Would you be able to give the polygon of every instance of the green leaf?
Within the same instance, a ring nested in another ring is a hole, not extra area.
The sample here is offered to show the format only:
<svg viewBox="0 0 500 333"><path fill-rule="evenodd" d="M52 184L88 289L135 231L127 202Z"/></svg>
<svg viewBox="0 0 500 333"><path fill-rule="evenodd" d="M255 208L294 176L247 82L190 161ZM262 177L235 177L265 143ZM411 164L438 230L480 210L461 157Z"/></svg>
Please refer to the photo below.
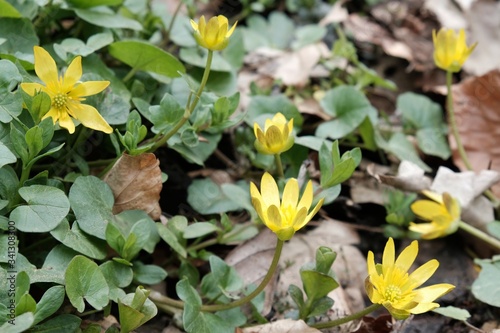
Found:
<svg viewBox="0 0 500 333"><path fill-rule="evenodd" d="M0 168L0 179L2 180L0 183L0 197L7 200L11 200L15 197L17 193L17 189L19 182L16 173L12 167L8 166L3 166L5 167Z"/></svg>
<svg viewBox="0 0 500 333"><path fill-rule="evenodd" d="M448 306L444 307L439 307L431 311L456 320L465 321L472 316L470 314L467 310L458 308L453 306Z"/></svg>
<svg viewBox="0 0 500 333"><path fill-rule="evenodd" d="M8 147L1 142L0 143L0 168L1 168L5 165L13 163L15 163L17 160L16 156L14 155Z"/></svg>
<svg viewBox="0 0 500 333"><path fill-rule="evenodd" d="M325 296L313 302L311 306L310 313L309 311L308 317L312 317L321 315L325 314L328 310L330 310L334 303L334 300L329 297Z"/></svg>
<svg viewBox="0 0 500 333"><path fill-rule="evenodd" d="M202 214L207 214L224 213L229 211L240 210L249 206L241 203L241 197L232 197L227 195L224 191L222 187L218 185L207 177L206 179L195 179L188 188L188 196L187 201L195 210ZM228 189L226 185L226 192L234 190L232 187ZM245 192L245 198L247 195Z"/></svg>
<svg viewBox="0 0 500 333"><path fill-rule="evenodd" d="M294 126L299 127L303 124L303 118L295 105L284 95L266 96L259 95L257 96L253 96L247 110L247 115L245 118L246 123L253 128L254 122L258 122L262 129L266 118L271 118L278 112L282 113L287 119L294 119Z"/></svg>
<svg viewBox="0 0 500 333"><path fill-rule="evenodd" d="M402 161L407 160L417 165L425 171L430 173L431 168L421 160L415 148L412 143L408 140L404 134L399 132L393 134L389 140L390 141L385 141L377 131L375 136L378 147L388 152L393 154Z"/></svg>
<svg viewBox="0 0 500 333"><path fill-rule="evenodd" d="M28 147L29 157L30 161L34 159L43 148L43 144L42 135L43 131L40 127L36 126L31 128L26 132L25 137L26 142Z"/></svg>
<svg viewBox="0 0 500 333"><path fill-rule="evenodd" d="M108 296L109 292L109 288L103 275L97 264L84 256L78 255L71 260L65 274L65 281L66 293L71 303L79 312L83 312L85 309L84 299L92 306L99 311L108 304L109 300Z"/></svg>
<svg viewBox="0 0 500 333"><path fill-rule="evenodd" d="M77 178L70 190L69 195L69 199L72 209L75 214L79 226L83 231L96 237L104 240L106 225L113 220L112 208L114 204L114 197L112 192L108 185L97 177L91 176L83 176Z"/></svg>
<svg viewBox="0 0 500 333"><path fill-rule="evenodd" d="M235 328L228 325L226 321L215 315L210 313L205 313L200 311L201 307L201 299L197 292L189 283L188 279L183 279L176 284L176 291L180 299L182 299L185 303L183 314L183 319L184 329L189 333L234 333Z"/></svg>
<svg viewBox="0 0 500 333"><path fill-rule="evenodd" d="M142 41L131 41L121 41L113 43L109 47L109 51L112 56L130 66L136 70L150 71L151 72L169 77L178 77L181 75L177 72L185 73L185 69L181 62L169 53L149 43Z"/></svg>
<svg viewBox="0 0 500 333"><path fill-rule="evenodd" d="M219 230L220 230L217 226L209 222L196 222L194 223L189 225L185 228L183 236L186 239L198 238L210 234Z"/></svg>
<svg viewBox="0 0 500 333"><path fill-rule="evenodd" d="M54 50L58 56L62 59L66 61L71 60L71 56L78 55L85 57L110 44L114 41L113 36L110 32L103 32L91 36L86 43L79 39L73 38L67 38L63 40L60 44L56 43L54 45Z"/></svg>
<svg viewBox="0 0 500 333"><path fill-rule="evenodd" d="M15 296L16 303L20 302L21 297L28 294L30 289L30 279L26 271L21 271L16 275L15 280L16 289Z"/></svg>
<svg viewBox="0 0 500 333"><path fill-rule="evenodd" d="M329 274L332 265L336 258L337 254L333 250L329 248L324 246L321 246L317 249L315 258L316 262L316 270L321 273L325 274Z"/></svg>
<svg viewBox="0 0 500 333"><path fill-rule="evenodd" d="M26 201L27 205L23 205L19 206L12 211L10 215L10 219L16 222L16 228L21 231L30 232L47 232L56 228L68 213L70 208L70 203L64 192L51 186L37 185L33 185L28 187L23 187L19 189L20 196Z"/></svg>
<svg viewBox="0 0 500 333"><path fill-rule="evenodd" d="M489 223L486 226L487 229L490 234L499 239L500 239L500 221L493 221Z"/></svg>
<svg viewBox="0 0 500 333"><path fill-rule="evenodd" d="M99 239L85 233L79 228L78 223L73 223L71 229L68 221L65 218L55 229L50 232L53 237L68 247L91 258L97 259L101 260L105 258L107 253L106 248L106 243Z"/></svg>
<svg viewBox="0 0 500 333"><path fill-rule="evenodd" d="M21 130L12 122L10 125L10 140L14 149L14 150L21 159L24 165L27 165L30 161L28 149L25 139L25 132Z"/></svg>
<svg viewBox="0 0 500 333"><path fill-rule="evenodd" d="M125 297L125 293L122 288L128 287L132 283L133 277L133 272L131 267L124 265L118 263L114 261L107 261L99 266L105 278L109 288L109 298L115 302L118 302L119 299Z"/></svg>
<svg viewBox="0 0 500 333"><path fill-rule="evenodd" d="M78 17L85 21L100 27L109 28L117 28L137 30L142 30L142 25L137 21L123 16L119 14L114 13L110 8L106 7L95 7L91 9L76 9L75 12Z"/></svg>
<svg viewBox="0 0 500 333"><path fill-rule="evenodd" d="M155 132L165 132L170 129L176 124L180 121L183 116L185 111L184 109L171 94L166 93L160 102L160 105L151 106L149 107L150 117L150 121L153 123Z"/></svg>
<svg viewBox="0 0 500 333"><path fill-rule="evenodd" d="M317 300L327 295L331 291L337 288L339 285L338 283L332 276L325 274L312 270L303 270L301 269L300 273L304 288L304 290L309 299Z"/></svg>
<svg viewBox="0 0 500 333"><path fill-rule="evenodd" d="M149 231L147 236L142 236L143 238L147 238L147 242L143 243L142 248L149 253L153 253L156 245L160 240L155 223L144 210L128 210L122 212L115 216L115 224L120 230L123 235L129 235L133 230L137 222L142 221L144 229L144 231ZM142 237L140 241L143 241Z"/></svg>
<svg viewBox="0 0 500 333"><path fill-rule="evenodd" d="M51 104L51 100L50 96L46 93L42 91L40 91L33 96L33 97L21 90L24 103L25 103L35 124L39 124L43 116L50 110ZM52 119L48 119L53 125ZM49 143L45 143L44 147Z"/></svg>
<svg viewBox="0 0 500 333"><path fill-rule="evenodd" d="M80 326L82 320L78 317L74 315L68 314L62 314L30 329L30 333L40 332L45 333L60 333L77 332Z"/></svg>
<svg viewBox="0 0 500 333"><path fill-rule="evenodd" d="M433 127L435 128L427 128L419 129L416 134L418 146L424 153L432 156L436 156L446 160L451 156L451 151L446 138L441 129Z"/></svg>
<svg viewBox="0 0 500 333"><path fill-rule="evenodd" d="M496 255L491 260L487 259L481 260L476 259L475 263L479 264L482 268L477 279L472 283L472 294L479 300L492 306L500 307L500 285L497 283L500 279L500 255Z"/></svg>
<svg viewBox="0 0 500 333"><path fill-rule="evenodd" d="M0 62L7 62L11 64L18 59L31 64L34 62L33 49L34 45L39 45L39 41L32 22L30 18L2 18L2 23L0 26L0 38L6 41L0 44L0 54L2 58L9 58L12 62L5 60L0 60ZM8 72L4 72L5 67L0 66L0 87L4 87L5 82L13 84L17 81L18 83L23 81L17 70L15 72L11 66L9 71L16 76L11 77ZM4 96L0 92L0 110L5 106L13 102L14 100L8 101L4 100ZM15 98L15 104L20 107L23 99L19 95ZM4 122L1 115L3 111L0 111L0 121ZM16 86L11 86L10 92ZM23 38L19 38L21 32Z"/></svg>
<svg viewBox="0 0 500 333"><path fill-rule="evenodd" d="M176 236L171 230L161 223L157 222L156 225L158 229L158 232L161 238L176 252L183 258L187 258L187 253L185 248L178 240Z"/></svg>
<svg viewBox="0 0 500 333"><path fill-rule="evenodd" d="M203 133L203 137L208 141L200 142L196 147L189 147L179 142L179 140L172 144L171 141L177 140L172 138L168 143L172 148L183 156L188 162L195 163L199 165L204 165L204 161L210 157L215 150L222 136L220 133L214 134L207 133Z"/></svg>
<svg viewBox="0 0 500 333"><path fill-rule="evenodd" d="M192 65L202 68L205 68L208 54L208 50L198 48L197 46L192 48L182 48L179 54L179 58L186 63ZM228 72L232 71L232 67L230 63L225 60L218 52L214 52L211 67L210 66L211 71L217 71Z"/></svg>
<svg viewBox="0 0 500 333"><path fill-rule="evenodd" d="M0 0L0 17L1 17L19 18L23 16L18 12L16 8L11 5L10 3L5 0Z"/></svg>
<svg viewBox="0 0 500 333"><path fill-rule="evenodd" d="M335 139L341 138L358 128L367 116L372 112L377 112L363 93L351 86L343 85L345 86L339 86L326 92L325 96L320 103L325 112L336 118L320 124L316 130L316 136Z"/></svg>
<svg viewBox="0 0 500 333"><path fill-rule="evenodd" d="M17 68L11 61L5 60L0 60L0 122L7 123L11 121L15 117L19 116L22 110L22 98L20 94L13 92L18 84L23 80ZM2 18L2 20L2 26L4 23ZM2 46L0 45L0 51Z"/></svg>
<svg viewBox="0 0 500 333"><path fill-rule="evenodd" d="M37 324L43 320L47 318L56 312L60 307L63 303L65 295L65 291L63 286L53 286L46 291L36 306L36 310L34 314L34 324Z"/></svg>
<svg viewBox="0 0 500 333"><path fill-rule="evenodd" d="M59 244L52 248L52 249L47 256L42 267L41 271L46 271L52 273L52 278L50 282L52 282L60 284L64 284L64 274L70 261L79 253L61 244Z"/></svg>
<svg viewBox="0 0 500 333"><path fill-rule="evenodd" d="M1 326L0 327L0 332L5 333L20 333L24 332L30 328L33 325L34 319L33 313L29 312L26 312L15 318L6 322Z"/></svg>
<svg viewBox="0 0 500 333"><path fill-rule="evenodd" d="M146 265L139 261L135 261L133 266L134 280L138 283L152 285L156 284L164 280L167 276L167 272L159 266L153 265Z"/></svg>
<svg viewBox="0 0 500 333"><path fill-rule="evenodd" d="M218 297L222 291L225 295L228 292L233 292L239 290L243 287L243 282L234 268L227 265L225 261L216 256L212 255L209 260L211 272L202 279L202 285L201 287L203 291L209 298Z"/></svg>
<svg viewBox="0 0 500 333"><path fill-rule="evenodd" d="M18 316L24 313L30 312L33 313L36 311L36 302L31 295L27 294L23 294L19 299L16 305L16 316Z"/></svg>
<svg viewBox="0 0 500 333"><path fill-rule="evenodd" d="M293 300L296 304L299 309L299 310L304 307L304 298L302 290L298 287L296 285L290 284L288 288L288 292Z"/></svg>
<svg viewBox="0 0 500 333"><path fill-rule="evenodd" d="M99 6L117 6L122 4L124 0L67 0L67 3L74 7L81 8L89 8Z"/></svg>
<svg viewBox="0 0 500 333"><path fill-rule="evenodd" d="M137 299L137 293L144 293L144 292L142 287L137 287L135 294L131 293L120 299L118 303L119 307L119 315L122 333L127 333L135 329L151 319L156 315L158 311L155 305L151 300L147 299L148 291L145 293L144 302L138 306L134 304Z"/></svg>
<svg viewBox="0 0 500 333"><path fill-rule="evenodd" d="M297 50L307 45L315 43L323 39L327 32L326 27L315 24L310 24L298 28L295 32L295 36L296 40L292 44L293 49Z"/></svg>

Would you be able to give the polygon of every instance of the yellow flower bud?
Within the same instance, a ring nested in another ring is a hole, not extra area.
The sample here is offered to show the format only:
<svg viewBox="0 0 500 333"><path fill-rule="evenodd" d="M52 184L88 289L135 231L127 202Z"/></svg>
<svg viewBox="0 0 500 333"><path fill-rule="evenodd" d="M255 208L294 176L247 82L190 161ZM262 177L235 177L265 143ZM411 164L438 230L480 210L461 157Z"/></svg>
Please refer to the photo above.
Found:
<svg viewBox="0 0 500 333"><path fill-rule="evenodd" d="M266 119L264 130L262 130L258 124L254 122L254 132L256 139L254 144L256 149L261 153L266 154L279 154L286 151L291 148L294 142L293 132L293 118L287 124L287 120L283 114L278 113L271 119Z"/></svg>
<svg viewBox="0 0 500 333"><path fill-rule="evenodd" d="M194 35L195 39L199 45L209 50L216 51L220 51L227 47L229 41L229 37L231 36L235 29L237 22L229 29L228 20L224 15L211 17L207 24L204 16L201 17L198 24L191 19L191 25L195 31Z"/></svg>
<svg viewBox="0 0 500 333"><path fill-rule="evenodd" d="M464 29L460 29L458 36L453 29L448 29L442 28L437 32L433 30L434 55L434 59L436 66L444 70L452 72L458 72L474 49L478 43L474 43L469 48L466 43L466 37Z"/></svg>

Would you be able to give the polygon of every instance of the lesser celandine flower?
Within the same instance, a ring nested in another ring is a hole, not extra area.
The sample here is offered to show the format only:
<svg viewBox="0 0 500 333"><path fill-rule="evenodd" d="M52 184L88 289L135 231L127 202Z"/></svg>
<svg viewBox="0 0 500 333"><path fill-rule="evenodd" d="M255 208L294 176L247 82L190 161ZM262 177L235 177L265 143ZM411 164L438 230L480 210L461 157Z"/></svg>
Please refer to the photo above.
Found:
<svg viewBox="0 0 500 333"><path fill-rule="evenodd" d="M374 303L383 305L391 314L395 319L404 319L413 314L420 314L439 307L439 304L433 301L454 289L454 286L446 283L433 285L418 289L416 289L424 283L431 277L438 267L439 263L436 259L432 259L409 274L408 271L413 263L418 253L418 242L414 241L407 247L402 252L396 260L395 255L395 248L393 239L389 238L383 253L382 264L376 264L374 260L374 256L373 252L369 251L367 259L367 266L369 275L365 281L365 287L369 298Z"/></svg>
<svg viewBox="0 0 500 333"><path fill-rule="evenodd" d="M59 76L56 64L50 54L41 47L35 46L34 51L35 64L34 64L36 75L46 84L34 83L22 83L21 88L27 93L32 96L38 91L42 91L46 93L50 96L52 102L50 110L42 118L52 117L54 124L58 121L60 126L67 129L70 133L74 133L75 129L75 125L72 118L77 119L86 127L107 133L112 133L113 129L109 125L94 107L80 103L86 99L84 97L96 94L102 91L109 85L109 81L96 81L78 82L82 75L81 57L77 56L71 63L63 76Z"/></svg>
<svg viewBox="0 0 500 333"><path fill-rule="evenodd" d="M292 147L294 142L293 131L293 118L288 122L284 115L278 112L272 119L266 119L264 130L262 130L258 124L254 122L254 131L256 138L254 145L259 152L265 154L279 154L286 151Z"/></svg>
<svg viewBox="0 0 500 333"><path fill-rule="evenodd" d="M320 200L313 209L309 212L313 199L313 191L312 182L309 180L302 195L299 202L299 186L297 180L293 178L289 179L285 186L281 201L277 184L272 176L266 172L261 179L261 187L260 192L254 183L250 183L250 190L252 203L264 224L275 233L280 240L285 241L291 239L295 232L305 226L319 210L323 203L323 199Z"/></svg>
<svg viewBox="0 0 500 333"><path fill-rule="evenodd" d="M432 200L419 200L413 203L411 206L412 211L420 218L431 222L427 223L410 223L409 229L420 234L423 239L432 239L446 236L454 232L458 229L461 215L461 208L458 200L452 197L446 192L442 195L428 191L423 191L424 194Z"/></svg>
<svg viewBox="0 0 500 333"><path fill-rule="evenodd" d="M466 45L466 37L464 29L460 29L458 34L452 29L441 28L437 33L433 29L434 57L435 65L444 70L452 72L458 72L477 44L475 43L469 47Z"/></svg>
<svg viewBox="0 0 500 333"><path fill-rule="evenodd" d="M195 31L194 37L199 45L209 50L216 51L222 50L227 47L230 37L234 31L237 23L234 23L230 30L228 20L223 14L209 19L208 24L205 20L205 16L201 16L198 24L191 19L191 25Z"/></svg>

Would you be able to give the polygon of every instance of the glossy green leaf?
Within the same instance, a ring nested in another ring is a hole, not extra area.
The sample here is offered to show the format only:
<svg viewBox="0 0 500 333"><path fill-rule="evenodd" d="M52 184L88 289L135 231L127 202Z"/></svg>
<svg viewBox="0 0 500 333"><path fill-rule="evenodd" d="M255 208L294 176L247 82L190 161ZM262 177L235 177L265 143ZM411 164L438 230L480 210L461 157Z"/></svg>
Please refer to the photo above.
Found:
<svg viewBox="0 0 500 333"><path fill-rule="evenodd" d="M219 230L219 228L215 225L211 223L207 222L195 222L195 223L188 225L184 231L184 238L187 239L197 238L205 236Z"/></svg>
<svg viewBox="0 0 500 333"><path fill-rule="evenodd" d="M371 113L376 111L363 93L352 86L342 85L327 91L320 103L325 112L334 117L336 119L324 122L317 127L316 132L317 136L325 138L337 139L345 136L353 131L360 126L364 119Z"/></svg>
<svg viewBox="0 0 500 333"><path fill-rule="evenodd" d="M161 223L156 223L157 229L158 227L158 232L161 238L176 252L182 257L185 258L187 257L187 253L185 248L178 240L175 234L166 226Z"/></svg>
<svg viewBox="0 0 500 333"><path fill-rule="evenodd" d="M465 321L471 317L471 314L465 309L458 308L453 306L448 306L444 307L439 307L431 311L453 319L458 320Z"/></svg>
<svg viewBox="0 0 500 333"><path fill-rule="evenodd" d="M60 308L63 303L65 295L65 291L63 286L52 286L44 293L42 297L37 304L34 318L34 324L38 324L40 322L44 320L56 312Z"/></svg>
<svg viewBox="0 0 500 333"><path fill-rule="evenodd" d="M34 316L32 312L26 312L19 316L18 316L10 322L9 321L5 322L1 327L0 325L0 332L5 333L21 333L27 331L33 324L34 320Z"/></svg>
<svg viewBox="0 0 500 333"><path fill-rule="evenodd" d="M133 275L132 268L128 266L118 263L114 261L107 261L99 266L105 278L109 288L109 298L115 302L118 302L118 299L125 297L126 293L123 289L129 286L133 279Z"/></svg>
<svg viewBox="0 0 500 333"><path fill-rule="evenodd" d="M97 264L84 256L78 255L71 260L65 274L65 281L66 293L71 303L79 312L83 312L85 309L85 305L84 300L96 309L100 310L108 304L109 300L108 296L109 292L109 288L103 275Z"/></svg>
<svg viewBox="0 0 500 333"><path fill-rule="evenodd" d="M325 297L320 298L313 302L311 306L310 311L308 315L308 317L312 317L322 315L326 313L327 311L331 309L334 303L334 300L329 297L325 296Z"/></svg>
<svg viewBox="0 0 500 333"><path fill-rule="evenodd" d="M1 142L0 143L0 168L1 168L5 165L13 163L15 163L17 160L16 156L14 155L8 147Z"/></svg>
<svg viewBox="0 0 500 333"><path fill-rule="evenodd" d="M247 115L245 119L246 123L253 128L254 122L257 122L263 129L266 118L271 118L278 112L282 113L288 120L294 118L294 127L300 127L303 122L303 118L295 105L284 95L266 96L262 96L253 96L247 110Z"/></svg>
<svg viewBox="0 0 500 333"><path fill-rule="evenodd" d="M74 223L71 227L65 218L55 229L50 232L52 236L63 244L72 249L91 258L97 259L101 260L105 258L107 253L106 244L103 240L97 238L83 232L78 225L78 223Z"/></svg>
<svg viewBox="0 0 500 333"><path fill-rule="evenodd" d="M394 133L388 141L384 140L379 133L376 133L375 137L378 147L388 152L393 154L402 161L407 160L417 165L425 171L430 172L431 168L421 160L414 146L406 137L403 133L398 132Z"/></svg>
<svg viewBox="0 0 500 333"><path fill-rule="evenodd" d="M0 26L0 39L6 40L0 44L0 54L2 58L8 58L12 61L4 60L0 60L0 62L7 62L11 64L18 59L29 64L34 62L33 49L34 45L39 45L39 41L32 22L30 18L16 18L4 17ZM0 87L4 87L6 82L12 92L15 86L11 86L16 81L20 82L25 80L19 79L19 73L14 71L15 76L10 77L9 74L4 72L5 68L1 68L0 73ZM20 95L14 99L4 99L5 97L0 94L0 110L10 104L13 108L15 101L15 105L20 107L21 97ZM0 121L5 123L3 116L0 116ZM20 38L20 32L22 32L22 38ZM3 81L4 77L7 81Z"/></svg>
<svg viewBox="0 0 500 333"><path fill-rule="evenodd" d="M243 204L240 197L232 197L226 194L227 193L231 194L237 191L233 187L225 190L210 179L206 178L207 179L195 179L188 188L188 203L197 211L202 214L207 214L221 213L248 208L248 205ZM244 197L246 197L248 193L244 193Z"/></svg>
<svg viewBox="0 0 500 333"><path fill-rule="evenodd" d="M500 285L497 283L500 279L500 255L496 255L491 259L486 259L482 260L476 259L475 262L481 266L481 270L477 279L473 282L471 291L475 297L479 300L492 306L500 307Z"/></svg>
<svg viewBox="0 0 500 333"><path fill-rule="evenodd" d="M139 261L135 261L132 268L133 269L134 279L137 283L143 284L152 285L156 284L164 280L167 276L167 272L162 268L156 265L146 265Z"/></svg>
<svg viewBox="0 0 500 333"><path fill-rule="evenodd" d="M5 0L0 0L0 17L1 17L19 18L23 16L18 12L16 8L11 5L10 3Z"/></svg>
<svg viewBox="0 0 500 333"><path fill-rule="evenodd" d="M149 293L150 292L141 287L137 287L135 293L131 293L120 299L118 303L119 307L119 314L122 333L127 333L142 325L154 317L158 311L156 305L150 300L146 298Z"/></svg>
<svg viewBox="0 0 500 333"><path fill-rule="evenodd" d="M119 5L123 3L123 0L67 0L67 3L75 7L80 8L89 8L97 6L115 6Z"/></svg>
<svg viewBox="0 0 500 333"><path fill-rule="evenodd" d="M10 219L16 222L16 226L18 230L28 232L47 232L56 228L68 213L70 208L70 203L64 192L52 186L37 185L33 185L28 187L23 187L19 189L20 196L26 201L26 205L19 206L12 211L10 215Z"/></svg>
<svg viewBox="0 0 500 333"><path fill-rule="evenodd" d="M325 296L340 285L338 283L332 276L325 274L312 270L301 270L300 273L304 288L304 290L308 298L316 300L321 298Z"/></svg>
<svg viewBox="0 0 500 333"><path fill-rule="evenodd" d="M82 319L74 315L68 314L62 314L50 319L45 322L34 327L29 332L35 332L48 333L46 332L55 333L62 333L77 332L80 326Z"/></svg>
<svg viewBox="0 0 500 333"><path fill-rule="evenodd" d="M126 17L121 15L114 12L108 7L95 7L91 9L76 9L75 12L79 18L94 25L106 28L116 28L138 30L136 31L142 30L142 25L137 21Z"/></svg>
<svg viewBox="0 0 500 333"><path fill-rule="evenodd" d="M136 70L141 70L155 73L169 77L177 77L181 76L178 72L184 73L185 69L181 62L169 53L147 42L141 41L134 41L130 40L115 42L109 46L109 51L112 56L128 65Z"/></svg>
<svg viewBox="0 0 500 333"><path fill-rule="evenodd" d="M114 204L114 197L111 190L107 184L98 178L93 176L83 176L77 178L70 190L69 195L69 199L72 209L76 216L79 227L85 232L101 239L105 239L105 230L107 223L113 220L112 208Z"/></svg>

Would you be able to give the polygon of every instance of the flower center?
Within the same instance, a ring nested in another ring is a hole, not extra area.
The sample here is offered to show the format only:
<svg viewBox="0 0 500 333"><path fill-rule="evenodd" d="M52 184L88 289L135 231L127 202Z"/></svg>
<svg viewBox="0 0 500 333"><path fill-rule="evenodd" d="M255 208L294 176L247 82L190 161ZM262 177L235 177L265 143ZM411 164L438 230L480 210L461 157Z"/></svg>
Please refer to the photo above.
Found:
<svg viewBox="0 0 500 333"><path fill-rule="evenodd" d="M66 94L58 93L53 99L53 106L57 109L61 109L65 107L67 103L68 98Z"/></svg>
<svg viewBox="0 0 500 333"><path fill-rule="evenodd" d="M296 209L291 205L285 205L287 206L283 207L282 212L285 219L285 223L282 223L287 226L291 226L296 214Z"/></svg>
<svg viewBox="0 0 500 333"><path fill-rule="evenodd" d="M384 298L388 301L393 302L398 301L401 297L401 289L397 286L393 285L389 285L386 289L385 291Z"/></svg>

